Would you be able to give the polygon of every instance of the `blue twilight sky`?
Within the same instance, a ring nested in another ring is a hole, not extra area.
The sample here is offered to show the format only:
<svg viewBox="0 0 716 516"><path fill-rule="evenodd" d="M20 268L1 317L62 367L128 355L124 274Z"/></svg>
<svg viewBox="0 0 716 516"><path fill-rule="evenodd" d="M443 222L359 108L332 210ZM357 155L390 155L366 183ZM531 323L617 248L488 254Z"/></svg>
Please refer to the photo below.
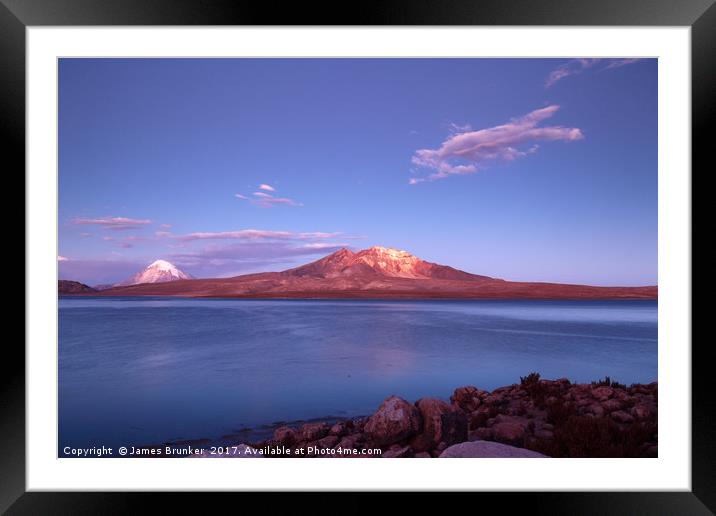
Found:
<svg viewBox="0 0 716 516"><path fill-rule="evenodd" d="M648 59L60 59L59 70L59 277L93 284L119 282L159 257L198 277L215 277L286 268L311 261L344 246L357 249L377 245L403 249L421 258L476 273L508 279L615 285L644 285L657 283L657 60Z"/></svg>

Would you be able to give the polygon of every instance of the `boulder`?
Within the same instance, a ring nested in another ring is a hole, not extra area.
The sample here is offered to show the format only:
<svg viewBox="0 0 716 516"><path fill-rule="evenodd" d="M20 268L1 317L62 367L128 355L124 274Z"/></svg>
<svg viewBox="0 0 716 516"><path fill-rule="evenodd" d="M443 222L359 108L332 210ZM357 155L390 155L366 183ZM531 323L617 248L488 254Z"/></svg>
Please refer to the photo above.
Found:
<svg viewBox="0 0 716 516"><path fill-rule="evenodd" d="M652 414L652 410L646 405L641 404L634 406L631 410L631 415L638 419L648 419Z"/></svg>
<svg viewBox="0 0 716 516"><path fill-rule="evenodd" d="M336 436L340 437L346 434L348 430L345 422L337 422L330 428L329 433Z"/></svg>
<svg viewBox="0 0 716 516"><path fill-rule="evenodd" d="M422 398L416 402L416 406L420 413L423 424L422 432L411 439L410 444L415 451L419 452L432 450L442 442L447 446L467 440L467 416L455 406L448 404L441 400L432 398Z"/></svg>
<svg viewBox="0 0 716 516"><path fill-rule="evenodd" d="M376 412L369 418L364 427L364 431L368 441L375 446L386 446L406 439L420 432L422 428L422 422L420 414L417 408L403 399L396 396L390 396L383 401Z"/></svg>
<svg viewBox="0 0 716 516"><path fill-rule="evenodd" d="M274 440L279 442L284 445L289 446L296 442L296 431L292 428L287 426L283 426L278 428L274 431Z"/></svg>
<svg viewBox="0 0 716 516"><path fill-rule="evenodd" d="M622 408L622 402L616 399L609 399L602 402L601 405L606 412L611 412L619 410Z"/></svg>
<svg viewBox="0 0 716 516"><path fill-rule="evenodd" d="M449 447L440 454L439 458L547 458L547 456L541 454L530 450L515 447L495 442L487 441L472 441L456 444Z"/></svg>
<svg viewBox="0 0 716 516"><path fill-rule="evenodd" d="M597 388L592 389L592 396L596 399L600 401L604 401L608 399L613 396L614 390L610 387L605 386L595 387Z"/></svg>
<svg viewBox="0 0 716 516"><path fill-rule="evenodd" d="M603 407L598 403L593 403L586 408L586 412L589 413L593 414L598 417L602 417L604 415L605 411Z"/></svg>
<svg viewBox="0 0 716 516"><path fill-rule="evenodd" d="M320 439L324 437L328 434L329 430L329 426L325 423L305 423L300 429L298 435L301 441L314 441Z"/></svg>
<svg viewBox="0 0 716 516"><path fill-rule="evenodd" d="M451 403L457 406L464 411L470 413L478 409L481 403L481 399L488 393L482 391L473 386L464 386L456 389L450 399Z"/></svg>
<svg viewBox="0 0 716 516"><path fill-rule="evenodd" d="M316 443L317 447L324 449L334 448L340 439L334 435L329 435L319 440Z"/></svg>
<svg viewBox="0 0 716 516"><path fill-rule="evenodd" d="M491 428L493 434L493 438L497 441L518 445L523 443L526 433L526 429L522 424L511 421L495 423Z"/></svg>

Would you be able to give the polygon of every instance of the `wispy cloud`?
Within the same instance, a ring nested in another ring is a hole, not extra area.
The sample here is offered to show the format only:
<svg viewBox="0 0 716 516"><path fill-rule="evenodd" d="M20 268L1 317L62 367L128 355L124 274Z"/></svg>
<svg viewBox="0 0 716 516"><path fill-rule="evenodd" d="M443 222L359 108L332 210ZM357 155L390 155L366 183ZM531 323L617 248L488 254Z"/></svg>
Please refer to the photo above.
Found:
<svg viewBox="0 0 716 516"><path fill-rule="evenodd" d="M244 229L243 230L214 232L197 232L178 236L177 238L184 241L199 240L225 240L229 239L248 240L295 240L326 239L333 238L340 235L340 233L316 232L296 232L268 230Z"/></svg>
<svg viewBox="0 0 716 516"><path fill-rule="evenodd" d="M144 219L135 219L124 217L106 217L102 218L74 218L71 222L76 225L96 225L106 229L117 230L122 230L133 229L150 224L152 220Z"/></svg>
<svg viewBox="0 0 716 516"><path fill-rule="evenodd" d="M303 206L303 204L286 197L278 197L265 192L275 192L275 190L272 186L265 184L261 184L257 187L261 191L256 191L251 194L254 197L250 197L239 193L234 194L236 198L247 201L253 205L262 208L271 208L279 205L297 207Z"/></svg>
<svg viewBox="0 0 716 516"><path fill-rule="evenodd" d="M68 261L70 260L66 257L59 255L57 257L57 261L60 262Z"/></svg>
<svg viewBox="0 0 716 516"><path fill-rule="evenodd" d="M211 277L236 275L241 273L272 270L277 271L296 265L295 260L301 257L326 255L348 245L343 243L315 242L301 243L280 241L268 242L254 242L248 242L225 244L213 244L195 251L173 254L168 257L177 266L190 269L199 277ZM302 263L306 260L297 260Z"/></svg>
<svg viewBox="0 0 716 516"><path fill-rule="evenodd" d="M415 166L433 170L428 176L414 177L409 180L410 184L437 180L453 175L473 174L489 162L502 161L510 161L536 152L539 148L538 141L572 141L582 139L583 135L580 129L560 126L538 126L542 121L553 116L560 107L556 105L550 105L514 119L505 124L483 129L452 134L436 149L420 149L415 152L411 160Z"/></svg>
<svg viewBox="0 0 716 516"><path fill-rule="evenodd" d="M612 59L592 58L582 58L580 59L573 59L553 70L548 76L545 82L545 86L549 88L561 80L569 76L580 74L587 70L592 69L596 71L606 70L620 67L637 62L639 58Z"/></svg>

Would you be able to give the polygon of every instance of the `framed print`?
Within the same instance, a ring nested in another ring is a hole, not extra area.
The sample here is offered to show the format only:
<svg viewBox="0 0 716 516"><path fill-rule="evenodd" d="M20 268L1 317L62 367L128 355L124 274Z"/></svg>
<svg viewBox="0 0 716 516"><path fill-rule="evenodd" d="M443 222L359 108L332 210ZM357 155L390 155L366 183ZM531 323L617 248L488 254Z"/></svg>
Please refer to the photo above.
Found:
<svg viewBox="0 0 716 516"><path fill-rule="evenodd" d="M17 368L6 378L2 504L10 513L71 512L79 503L136 507L138 494L90 495L84 491L528 491L549 513L661 511L708 515L713 508L713 453L703 345L691 341L691 169L711 163L704 130L713 114L715 8L710 2L687 2L676 14L669 4L557 2L510 6L496 2L457 2L448 6L396 2L364 7L352 19L315 15L312 8L271 13L252 4L165 3L113 5L34 1L3 4L3 110L16 168L24 168L26 200L26 349L15 348Z"/></svg>

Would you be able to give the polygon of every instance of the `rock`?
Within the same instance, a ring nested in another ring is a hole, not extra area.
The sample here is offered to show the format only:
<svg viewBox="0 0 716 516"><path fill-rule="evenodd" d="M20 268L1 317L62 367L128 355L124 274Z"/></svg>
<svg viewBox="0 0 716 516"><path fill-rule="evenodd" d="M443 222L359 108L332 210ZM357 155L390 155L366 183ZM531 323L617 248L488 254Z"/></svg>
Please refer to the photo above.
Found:
<svg viewBox="0 0 716 516"><path fill-rule="evenodd" d="M645 405L641 404L634 406L631 410L631 415L638 419L645 419L649 418L652 414L651 409Z"/></svg>
<svg viewBox="0 0 716 516"><path fill-rule="evenodd" d="M343 422L337 422L330 428L329 433L336 436L340 437L346 434L347 432L347 428L345 423Z"/></svg>
<svg viewBox="0 0 716 516"><path fill-rule="evenodd" d="M423 429L421 433L410 440L411 447L417 452L428 451L436 447L443 441L446 446L467 440L467 416L454 405L450 405L441 400L430 398L422 398L416 402L416 406L420 413L423 423Z"/></svg>
<svg viewBox="0 0 716 516"><path fill-rule="evenodd" d="M351 435L345 437L341 439L337 446L338 447L346 449L352 449L356 448L356 444L359 438L359 435Z"/></svg>
<svg viewBox="0 0 716 516"><path fill-rule="evenodd" d="M598 403L593 403L586 408L586 412L593 414L598 417L602 417L604 415L605 411L603 407Z"/></svg>
<svg viewBox="0 0 716 516"><path fill-rule="evenodd" d="M634 418L628 413L620 410L610 413L611 418L618 422L623 423L629 423L633 422Z"/></svg>
<svg viewBox="0 0 716 516"><path fill-rule="evenodd" d="M314 441L320 439L328 434L329 426L325 423L306 423L300 428L299 432L299 436L302 441Z"/></svg>
<svg viewBox="0 0 716 516"><path fill-rule="evenodd" d="M419 452L414 455L414 458L432 458L431 454L427 452Z"/></svg>
<svg viewBox="0 0 716 516"><path fill-rule="evenodd" d="M467 386L463 387L458 387L450 398L451 403L457 406L464 411L470 413L478 409L481 403L481 399L486 395L486 392L480 390L473 386Z"/></svg>
<svg viewBox="0 0 716 516"><path fill-rule="evenodd" d="M505 442L512 444L522 444L526 433L526 430L524 426L516 422L501 422L493 425L491 429L493 432L493 436L496 441Z"/></svg>
<svg viewBox="0 0 716 516"><path fill-rule="evenodd" d="M380 455L384 458L399 458L408 456L410 451L410 447L408 445L403 447L395 447L388 450Z"/></svg>
<svg viewBox="0 0 716 516"><path fill-rule="evenodd" d="M610 399L601 403L601 405L606 412L611 412L622 409L622 404L619 400L615 399Z"/></svg>
<svg viewBox="0 0 716 516"><path fill-rule="evenodd" d="M336 435L329 435L317 441L317 447L325 449L332 448L338 443L339 439Z"/></svg>
<svg viewBox="0 0 716 516"><path fill-rule="evenodd" d="M469 441L484 440L492 440L494 437L494 431L490 428L482 427L470 432L468 438Z"/></svg>
<svg viewBox="0 0 716 516"><path fill-rule="evenodd" d="M383 446L395 443L413 436L421 431L422 425L420 413L417 408L398 396L390 396L383 401L376 412L369 418L364 427L364 431L368 440L376 446Z"/></svg>
<svg viewBox="0 0 716 516"><path fill-rule="evenodd" d="M610 387L605 386L595 387L597 388L592 389L592 396L600 401L604 401L613 396L614 390Z"/></svg>
<svg viewBox="0 0 716 516"><path fill-rule="evenodd" d="M540 428L534 432L534 437L539 438L537 439L549 440L553 439L554 435L552 430L549 430L544 428Z"/></svg>
<svg viewBox="0 0 716 516"><path fill-rule="evenodd" d="M449 447L440 454L440 458L548 458L544 455L530 450L515 447L495 442L485 441L473 441L453 445Z"/></svg>
<svg viewBox="0 0 716 516"><path fill-rule="evenodd" d="M282 444L289 446L296 442L296 431L292 428L287 426L283 426L278 428L274 432L274 439Z"/></svg>

